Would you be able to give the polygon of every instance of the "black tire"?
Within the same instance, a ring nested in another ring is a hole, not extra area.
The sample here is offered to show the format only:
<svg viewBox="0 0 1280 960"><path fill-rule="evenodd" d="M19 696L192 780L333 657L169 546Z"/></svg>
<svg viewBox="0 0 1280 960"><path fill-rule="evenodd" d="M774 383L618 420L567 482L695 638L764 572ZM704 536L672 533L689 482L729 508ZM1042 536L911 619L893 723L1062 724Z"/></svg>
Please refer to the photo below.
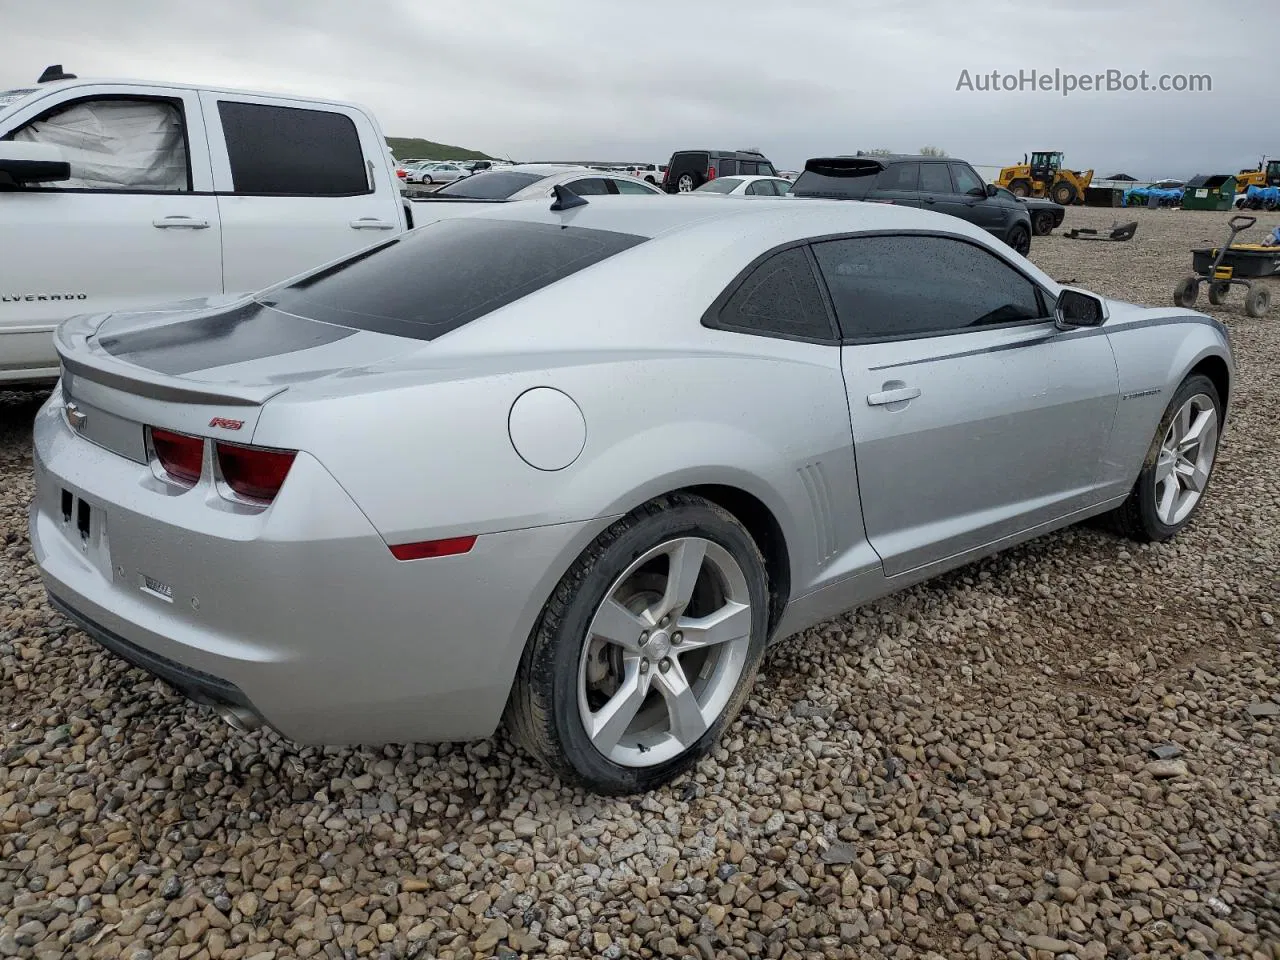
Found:
<svg viewBox="0 0 1280 960"><path fill-rule="evenodd" d="M1006 236L1006 243L1019 254L1025 256L1029 254L1031 246L1030 232L1026 225L1017 222L1009 230Z"/></svg>
<svg viewBox="0 0 1280 960"><path fill-rule="evenodd" d="M701 178L696 174L692 172L687 172L680 175L676 181L676 192L681 193L691 192L701 185Z"/></svg>
<svg viewBox="0 0 1280 960"><path fill-rule="evenodd" d="M1174 291L1173 298L1176 305L1189 309L1194 307L1199 293L1199 279L1195 277L1186 277L1177 284Z"/></svg>
<svg viewBox="0 0 1280 960"><path fill-rule="evenodd" d="M1011 193L1018 197L1029 197L1032 193L1032 187L1030 181L1023 179L1018 179L1011 182L1008 188Z"/></svg>
<svg viewBox="0 0 1280 960"><path fill-rule="evenodd" d="M1276 200L1265 200L1262 207L1267 211L1275 211L1280 205Z"/></svg>
<svg viewBox="0 0 1280 960"><path fill-rule="evenodd" d="M1076 201L1078 194L1075 185L1068 181L1059 181L1053 185L1051 193L1053 200L1063 206L1070 206Z"/></svg>
<svg viewBox="0 0 1280 960"><path fill-rule="evenodd" d="M614 523L586 549L560 581L543 610L524 650L503 719L514 741L564 779L606 796L646 792L679 775L712 748L746 702L767 643L769 585L763 557L752 537L731 513L703 498L687 494L670 494L649 502ZM579 664L593 616L615 582L643 553L667 541L693 535L715 542L728 551L746 576L752 621L748 650L738 683L722 712L693 746L665 762L645 767L629 767L614 763L592 745L578 709Z"/></svg>
<svg viewBox="0 0 1280 960"><path fill-rule="evenodd" d="M1214 305L1220 305L1224 303L1228 297L1231 285L1224 281L1214 281L1209 284L1208 297L1210 303Z"/></svg>
<svg viewBox="0 0 1280 960"><path fill-rule="evenodd" d="M1187 516L1175 525L1167 525L1159 518L1156 508L1155 476L1157 459L1162 441L1175 415L1185 402L1197 394L1205 394L1212 400L1221 428L1223 419L1223 408L1217 389L1208 377L1200 374L1194 374L1184 380L1175 393L1160 421L1138 477L1129 495L1122 505L1111 512L1108 517L1114 529L1121 535L1139 542L1157 542L1169 540L1189 523L1203 504L1216 462L1211 467L1204 491Z"/></svg>
<svg viewBox="0 0 1280 960"><path fill-rule="evenodd" d="M1032 220L1033 231L1035 235L1040 236L1050 235L1055 227L1054 218L1054 214L1050 211L1038 211L1033 215Z"/></svg>
<svg viewBox="0 0 1280 960"><path fill-rule="evenodd" d="M644 177L645 182L656 186L657 182L654 176L650 174Z"/></svg>
<svg viewBox="0 0 1280 960"><path fill-rule="evenodd" d="M1260 318L1266 316L1269 311L1270 301L1269 290L1257 282L1247 292L1245 299L1245 309L1246 315L1252 318Z"/></svg>

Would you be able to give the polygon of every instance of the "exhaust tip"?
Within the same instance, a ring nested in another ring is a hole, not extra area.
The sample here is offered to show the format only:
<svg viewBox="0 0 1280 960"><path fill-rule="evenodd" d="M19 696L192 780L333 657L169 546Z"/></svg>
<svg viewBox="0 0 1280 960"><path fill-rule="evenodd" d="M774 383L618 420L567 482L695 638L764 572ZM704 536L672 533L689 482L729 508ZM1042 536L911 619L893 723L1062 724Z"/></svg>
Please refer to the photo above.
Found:
<svg viewBox="0 0 1280 960"><path fill-rule="evenodd" d="M261 727L263 722L257 714L245 708L229 705L216 705L215 710L220 718L230 727L240 733L248 733Z"/></svg>

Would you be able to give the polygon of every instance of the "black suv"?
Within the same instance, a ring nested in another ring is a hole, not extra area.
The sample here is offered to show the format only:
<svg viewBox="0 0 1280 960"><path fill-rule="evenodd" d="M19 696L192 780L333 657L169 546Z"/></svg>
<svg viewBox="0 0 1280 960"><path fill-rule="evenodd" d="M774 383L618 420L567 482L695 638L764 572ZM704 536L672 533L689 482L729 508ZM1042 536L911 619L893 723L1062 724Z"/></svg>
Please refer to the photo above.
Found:
<svg viewBox="0 0 1280 960"><path fill-rule="evenodd" d="M761 152L752 151L685 150L675 152L670 159L661 186L667 193L685 193L693 191L703 184L718 177L755 175L778 176L774 166Z"/></svg>
<svg viewBox="0 0 1280 960"><path fill-rule="evenodd" d="M1015 199L1005 199L994 185L985 184L969 164L961 160L918 156L841 156L807 160L803 174L795 181L791 192L794 197L860 200L895 203L957 216L987 230L1025 256L1030 251L1031 217L1027 208Z"/></svg>

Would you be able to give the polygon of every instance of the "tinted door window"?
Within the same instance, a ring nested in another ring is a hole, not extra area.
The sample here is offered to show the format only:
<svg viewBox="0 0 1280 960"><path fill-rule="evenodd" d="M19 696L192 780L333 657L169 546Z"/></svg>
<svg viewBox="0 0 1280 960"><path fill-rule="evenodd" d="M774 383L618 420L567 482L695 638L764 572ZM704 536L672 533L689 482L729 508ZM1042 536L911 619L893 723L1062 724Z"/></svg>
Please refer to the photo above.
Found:
<svg viewBox="0 0 1280 960"><path fill-rule="evenodd" d="M972 193L985 195L985 184L981 179L968 165L960 163L948 164L957 193L966 194Z"/></svg>
<svg viewBox="0 0 1280 960"><path fill-rule="evenodd" d="M738 175L743 172L739 168L737 160L729 158L722 158L713 162L716 167L718 176Z"/></svg>
<svg viewBox="0 0 1280 960"><path fill-rule="evenodd" d="M915 192L919 188L920 170L921 165L917 163L900 163L889 166L876 177L876 188L883 191L906 192Z"/></svg>
<svg viewBox="0 0 1280 960"><path fill-rule="evenodd" d="M619 194L642 195L652 195L657 192L655 189L644 186L640 184L624 180L612 180L613 184Z"/></svg>
<svg viewBox="0 0 1280 960"><path fill-rule="evenodd" d="M615 232L535 223L460 218L432 223L270 293L262 302L294 315L345 327L425 340L433 339L644 241L643 237Z"/></svg>
<svg viewBox="0 0 1280 960"><path fill-rule="evenodd" d="M908 235L852 238L815 244L813 249L832 298L844 338L904 338L933 333L948 333L1039 318L1045 314L1035 284L991 253L974 244L943 237Z"/></svg>
<svg viewBox="0 0 1280 960"><path fill-rule="evenodd" d="M567 188L579 196L588 196L607 195L611 192L609 188L609 181L603 178L584 178L572 181L566 184Z"/></svg>
<svg viewBox="0 0 1280 960"><path fill-rule="evenodd" d="M761 175L774 176L778 176L777 171L771 163L767 162L761 162L759 165L759 172Z"/></svg>
<svg viewBox="0 0 1280 960"><path fill-rule="evenodd" d="M343 196L370 193L370 185L356 126L349 117L335 112L220 100L218 106L230 163L235 194L276 195Z"/></svg>
<svg viewBox="0 0 1280 960"><path fill-rule="evenodd" d="M947 165L942 163L925 163L920 165L920 175L919 190L924 193L941 194L948 194L953 192L953 187L947 169Z"/></svg>
<svg viewBox="0 0 1280 960"><path fill-rule="evenodd" d="M759 164L754 162L746 161L738 161L738 172L742 175L752 176L759 175Z"/></svg>
<svg viewBox="0 0 1280 960"><path fill-rule="evenodd" d="M746 193L755 196L777 196L772 181L764 180L752 182L747 188Z"/></svg>
<svg viewBox="0 0 1280 960"><path fill-rule="evenodd" d="M776 254L756 267L731 295L719 312L717 326L763 334L806 339L831 339L832 331L826 307L804 248L796 247Z"/></svg>

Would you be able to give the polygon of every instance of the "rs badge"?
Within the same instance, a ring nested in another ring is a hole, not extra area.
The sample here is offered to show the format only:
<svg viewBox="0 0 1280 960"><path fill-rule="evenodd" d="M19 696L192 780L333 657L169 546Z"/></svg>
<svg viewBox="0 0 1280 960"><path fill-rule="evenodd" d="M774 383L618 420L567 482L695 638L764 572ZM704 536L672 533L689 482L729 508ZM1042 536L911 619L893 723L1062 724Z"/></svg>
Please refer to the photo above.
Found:
<svg viewBox="0 0 1280 960"><path fill-rule="evenodd" d="M243 426L243 421L218 417L213 417L209 423L209 428L219 428L236 431L240 430Z"/></svg>

